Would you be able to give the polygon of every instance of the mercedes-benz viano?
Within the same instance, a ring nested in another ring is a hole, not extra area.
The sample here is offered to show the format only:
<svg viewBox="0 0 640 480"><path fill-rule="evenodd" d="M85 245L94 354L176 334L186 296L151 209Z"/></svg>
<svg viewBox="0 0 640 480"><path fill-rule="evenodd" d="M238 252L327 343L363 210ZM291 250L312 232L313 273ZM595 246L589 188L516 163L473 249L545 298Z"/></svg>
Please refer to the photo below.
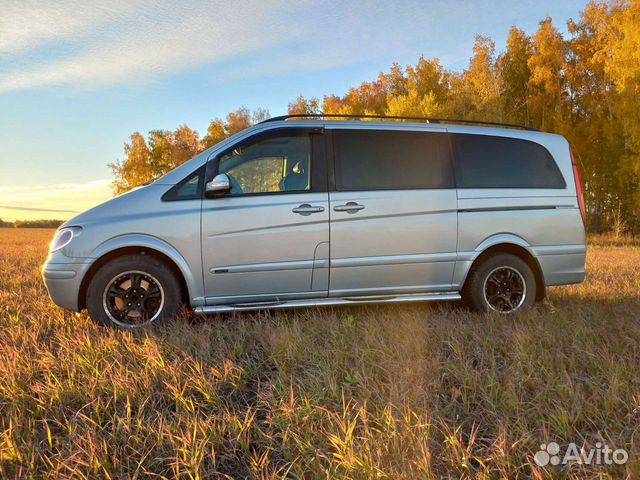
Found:
<svg viewBox="0 0 640 480"><path fill-rule="evenodd" d="M585 214L577 168L567 141L561 136L524 129L449 123L331 120L324 117L309 119L276 118L257 125L223 141L146 186L132 190L69 220L56 232L42 274L53 302L74 312L86 308L96 322L131 329L173 317L184 302L199 313L325 305L465 299L476 311L513 313L533 305L545 296L545 287L582 282L585 277Z"/></svg>

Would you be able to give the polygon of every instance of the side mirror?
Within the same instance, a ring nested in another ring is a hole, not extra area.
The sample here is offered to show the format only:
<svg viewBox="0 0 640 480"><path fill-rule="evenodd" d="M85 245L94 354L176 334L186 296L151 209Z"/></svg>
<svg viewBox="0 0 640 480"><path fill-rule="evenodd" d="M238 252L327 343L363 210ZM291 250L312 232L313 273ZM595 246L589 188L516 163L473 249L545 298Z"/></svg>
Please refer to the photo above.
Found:
<svg viewBox="0 0 640 480"><path fill-rule="evenodd" d="M209 182L205 186L205 195L210 198L213 197L218 197L230 192L231 188L231 183L228 175L224 173L220 173L214 177L214 179Z"/></svg>

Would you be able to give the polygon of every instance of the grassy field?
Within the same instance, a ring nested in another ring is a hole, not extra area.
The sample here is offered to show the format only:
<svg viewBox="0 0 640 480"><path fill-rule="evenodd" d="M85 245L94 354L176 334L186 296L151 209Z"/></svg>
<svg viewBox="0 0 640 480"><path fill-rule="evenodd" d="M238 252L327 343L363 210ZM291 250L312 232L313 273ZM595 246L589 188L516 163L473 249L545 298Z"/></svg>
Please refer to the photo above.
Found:
<svg viewBox="0 0 640 480"><path fill-rule="evenodd" d="M513 318L473 315L454 304L330 309L179 319L159 331L142 333L119 332L95 326L86 316L62 311L49 301L39 275L52 231L2 229L0 235L0 477L5 478L311 478L640 478L640 449L637 432L640 425L640 246L602 237L595 239L588 252L588 281L582 285L550 289L547 300L537 308ZM629 451L627 465L537 467L532 458L541 445L552 441L594 448L598 442Z"/></svg>

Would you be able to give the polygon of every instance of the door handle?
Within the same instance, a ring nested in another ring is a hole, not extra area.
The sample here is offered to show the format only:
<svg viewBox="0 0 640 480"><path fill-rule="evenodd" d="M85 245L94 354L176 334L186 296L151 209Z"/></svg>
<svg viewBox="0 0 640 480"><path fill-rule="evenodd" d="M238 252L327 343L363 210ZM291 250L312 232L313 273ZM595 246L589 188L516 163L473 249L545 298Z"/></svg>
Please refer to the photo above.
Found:
<svg viewBox="0 0 640 480"><path fill-rule="evenodd" d="M324 207L320 206L313 206L309 204L303 204L293 209L292 208L292 212L297 213L304 216L307 216L313 213L319 213L325 211Z"/></svg>
<svg viewBox="0 0 640 480"><path fill-rule="evenodd" d="M355 202L348 202L347 204L343 205L339 205L334 207L334 211L339 212L356 213L356 212L364 209L366 207L363 205L361 205Z"/></svg>

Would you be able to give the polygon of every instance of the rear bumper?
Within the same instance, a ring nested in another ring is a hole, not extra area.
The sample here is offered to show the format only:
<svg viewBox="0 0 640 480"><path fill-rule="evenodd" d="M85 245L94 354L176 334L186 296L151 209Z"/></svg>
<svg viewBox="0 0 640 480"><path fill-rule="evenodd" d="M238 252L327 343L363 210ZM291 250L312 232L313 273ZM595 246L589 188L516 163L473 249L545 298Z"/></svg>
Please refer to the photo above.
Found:
<svg viewBox="0 0 640 480"><path fill-rule="evenodd" d="M42 276L47 290L52 301L57 305L63 308L74 311L79 311L79 296L81 284L85 274L91 263L52 263L48 261L42 266Z"/></svg>
<svg viewBox="0 0 640 480"><path fill-rule="evenodd" d="M548 286L574 284L583 282L586 276L585 264L586 262L586 245L565 245L559 246L532 247L532 250L540 265L545 283Z"/></svg>

